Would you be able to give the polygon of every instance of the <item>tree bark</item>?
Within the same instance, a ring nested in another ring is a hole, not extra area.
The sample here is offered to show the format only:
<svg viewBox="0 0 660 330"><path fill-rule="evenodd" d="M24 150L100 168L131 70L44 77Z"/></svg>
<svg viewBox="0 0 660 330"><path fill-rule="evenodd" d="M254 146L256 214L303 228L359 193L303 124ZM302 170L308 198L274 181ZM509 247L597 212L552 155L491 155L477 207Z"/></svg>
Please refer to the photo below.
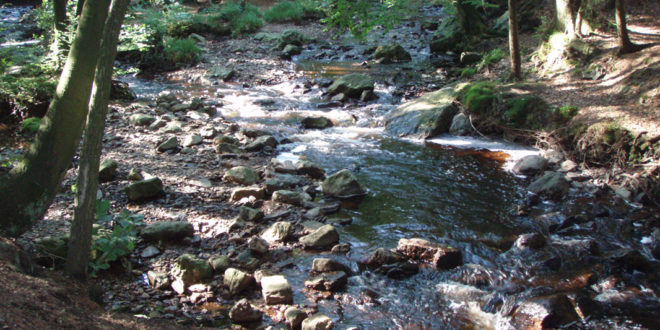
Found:
<svg viewBox="0 0 660 330"><path fill-rule="evenodd" d="M81 279L86 279L88 267L92 235L92 227L94 222L97 197L99 164L107 110L111 86L111 82L119 35L127 7L130 0L113 0L110 9L106 22L100 47L100 56L98 60L85 131L76 187L77 187L74 219L72 224L66 264L66 271L69 275Z"/></svg>
<svg viewBox="0 0 660 330"><path fill-rule="evenodd" d="M21 163L13 169L4 178L0 178L0 234L7 236L17 236L30 229L32 225L42 218L57 192L64 175L71 164L76 148L79 143L83 126L87 113L91 89L99 53L100 38L102 34L110 0L97 0L88 2L84 7L75 38L72 44L52 101L39 129L35 140Z"/></svg>
<svg viewBox="0 0 660 330"><path fill-rule="evenodd" d="M619 38L620 49L619 50L619 54L623 54L632 53L637 51L641 49L638 45L633 44L630 39L628 33L625 12L624 0L616 0L616 5L615 12L617 27L617 31Z"/></svg>
<svg viewBox="0 0 660 330"><path fill-rule="evenodd" d="M76 8L76 15L77 17L81 15L82 11L84 6L85 0L78 0Z"/></svg>
<svg viewBox="0 0 660 330"><path fill-rule="evenodd" d="M509 14L509 42L510 58L512 69L512 76L516 79L521 79L521 58L519 45L518 20L518 15L517 0L508 0Z"/></svg>

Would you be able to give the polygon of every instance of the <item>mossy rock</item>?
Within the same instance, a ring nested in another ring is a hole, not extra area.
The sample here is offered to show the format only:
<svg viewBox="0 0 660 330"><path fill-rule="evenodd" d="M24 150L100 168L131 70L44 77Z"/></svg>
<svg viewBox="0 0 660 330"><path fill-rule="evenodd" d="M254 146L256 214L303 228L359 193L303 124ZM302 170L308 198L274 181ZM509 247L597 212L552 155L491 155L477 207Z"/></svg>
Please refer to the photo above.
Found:
<svg viewBox="0 0 660 330"><path fill-rule="evenodd" d="M368 90L373 91L375 82L370 76L363 74L354 73L352 74L345 75L335 80L331 86L328 89L329 94L334 95L341 93L353 98L359 98L364 90Z"/></svg>
<svg viewBox="0 0 660 330"><path fill-rule="evenodd" d="M376 59L379 63L386 64L396 63L403 62L408 62L411 60L411 56L401 45L397 44L391 44L389 45L384 45L378 46L373 55L374 59Z"/></svg>
<svg viewBox="0 0 660 330"><path fill-rule="evenodd" d="M535 96L522 96L509 99L505 104L505 109L502 115L504 122L517 128L534 129L541 129L547 126L550 122L552 112L548 103L539 97Z"/></svg>
<svg viewBox="0 0 660 330"><path fill-rule="evenodd" d="M468 112L483 116L488 115L494 115L498 98L498 92L496 89L494 84L487 82L478 82L466 86L461 90L460 94L462 94L462 103L467 108Z"/></svg>
<svg viewBox="0 0 660 330"><path fill-rule="evenodd" d="M427 138L448 132L452 122L453 117L457 114L458 109L454 103L457 93L455 86L449 86L440 90L426 94L419 98L403 104L387 115L385 119L387 132L393 135L400 136L412 135Z"/></svg>

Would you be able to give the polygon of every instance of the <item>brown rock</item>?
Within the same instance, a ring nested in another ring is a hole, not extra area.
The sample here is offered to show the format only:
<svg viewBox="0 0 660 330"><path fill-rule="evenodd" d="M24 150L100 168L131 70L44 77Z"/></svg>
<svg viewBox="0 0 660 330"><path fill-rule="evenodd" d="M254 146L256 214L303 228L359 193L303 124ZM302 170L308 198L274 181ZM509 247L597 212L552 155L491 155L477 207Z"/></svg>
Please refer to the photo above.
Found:
<svg viewBox="0 0 660 330"><path fill-rule="evenodd" d="M450 269L462 265L462 255L461 251L450 246L438 243L434 243L423 239L415 238L409 239L400 239L396 250L414 260L420 260L431 263L438 269Z"/></svg>

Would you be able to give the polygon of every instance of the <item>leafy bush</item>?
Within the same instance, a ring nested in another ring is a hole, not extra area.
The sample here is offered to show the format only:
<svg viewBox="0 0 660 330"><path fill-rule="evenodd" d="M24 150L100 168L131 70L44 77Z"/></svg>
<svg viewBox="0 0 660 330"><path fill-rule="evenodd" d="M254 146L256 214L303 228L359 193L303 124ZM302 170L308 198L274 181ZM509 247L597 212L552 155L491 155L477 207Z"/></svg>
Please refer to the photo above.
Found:
<svg viewBox="0 0 660 330"><path fill-rule="evenodd" d="M477 71L477 69L475 68L466 68L461 71L461 77L465 78L469 78L475 75Z"/></svg>
<svg viewBox="0 0 660 330"><path fill-rule="evenodd" d="M25 132L31 133L33 134L37 132L39 128L41 122L41 118L35 117L31 117L26 119L21 122L21 130Z"/></svg>
<svg viewBox="0 0 660 330"><path fill-rule="evenodd" d="M303 18L304 14L302 5L298 2L289 1L285 1L280 3L273 6L264 13L264 17L267 22L281 23L286 22L300 22Z"/></svg>
<svg viewBox="0 0 660 330"><path fill-rule="evenodd" d="M134 214L127 210L124 210L119 214L113 217L107 213L110 206L108 201L104 200L98 200L96 208L96 218L99 225L94 227L91 251L90 265L92 277L100 270L104 270L110 268L110 263L117 260L133 251L139 230L137 229L142 223L144 216L139 214ZM111 229L106 228L111 226Z"/></svg>
<svg viewBox="0 0 660 330"><path fill-rule="evenodd" d="M256 13L246 11L235 20L231 23L232 29L232 35L238 35L252 33L258 31L264 24L260 17Z"/></svg>
<svg viewBox="0 0 660 330"><path fill-rule="evenodd" d="M185 39L166 37L163 40L163 50L166 60L173 63L189 64L193 64L197 62L201 53L201 49L197 45L196 40L189 38Z"/></svg>
<svg viewBox="0 0 660 330"><path fill-rule="evenodd" d="M497 99L495 88L493 84L488 82L477 82L469 85L463 88L460 93L463 95L462 100L463 105L472 113L475 113L481 115L486 115L489 110L493 109L496 103Z"/></svg>

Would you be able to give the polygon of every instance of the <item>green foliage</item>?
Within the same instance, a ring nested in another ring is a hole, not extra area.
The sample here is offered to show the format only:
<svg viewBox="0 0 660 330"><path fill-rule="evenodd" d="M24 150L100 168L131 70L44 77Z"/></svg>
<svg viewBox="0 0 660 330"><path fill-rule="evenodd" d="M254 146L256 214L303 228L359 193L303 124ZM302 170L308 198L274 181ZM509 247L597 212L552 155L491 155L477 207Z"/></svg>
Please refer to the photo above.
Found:
<svg viewBox="0 0 660 330"><path fill-rule="evenodd" d="M558 121L563 122L569 121L571 119L578 113L579 109L577 106L569 105L565 105L560 107L556 110L556 114L558 118Z"/></svg>
<svg viewBox="0 0 660 330"><path fill-rule="evenodd" d="M504 111L502 115L504 122L517 128L534 129L541 129L551 124L550 120L550 107L544 100L536 96L522 96L509 99L504 106Z"/></svg>
<svg viewBox="0 0 660 330"><path fill-rule="evenodd" d="M477 83L473 83L468 85L461 90L460 94L462 94L462 104L472 113L483 115L487 115L495 106L497 99L495 87L492 83L486 82L479 82Z"/></svg>
<svg viewBox="0 0 660 330"><path fill-rule="evenodd" d="M501 48L497 48L490 51L486 54L483 57L481 61L478 66L478 70L481 70L485 68L488 68L493 64L497 63L507 56L505 55L507 55Z"/></svg>
<svg viewBox="0 0 660 330"><path fill-rule="evenodd" d="M240 35L244 34L253 33L257 31L263 27L264 23L258 14L254 12L250 12L246 11L238 17L238 18L231 22L232 34L235 35Z"/></svg>
<svg viewBox="0 0 660 330"><path fill-rule="evenodd" d="M364 38L375 26L382 26L386 32L396 24L410 15L417 12L421 2L405 0L384 0L376 3L371 1L363 0L319 0L319 9L326 13L326 18L322 19L322 22L327 24L329 28L336 28L338 33L342 33L348 31L358 38Z"/></svg>
<svg viewBox="0 0 660 330"><path fill-rule="evenodd" d="M285 1L280 3L273 6L264 13L264 19L268 22L280 23L287 22L300 22L303 18L303 8L299 2Z"/></svg>
<svg viewBox="0 0 660 330"><path fill-rule="evenodd" d="M190 38L184 39L179 38L165 37L163 40L163 50L166 60L173 63L189 64L193 64L200 60L201 49L197 45L196 41Z"/></svg>
<svg viewBox="0 0 660 330"><path fill-rule="evenodd" d="M104 270L110 268L110 263L117 260L133 251L139 230L139 226L142 225L144 216L139 214L134 214L127 210L123 210L120 214L115 215L114 217L108 214L110 205L108 201L104 200L98 200L96 208L96 218L99 225L94 227L92 244L91 249L91 259L90 263L91 275L95 276L100 270Z"/></svg>
<svg viewBox="0 0 660 330"><path fill-rule="evenodd" d="M477 71L477 69L475 68L464 68L461 72L461 77L465 78L469 78L475 75Z"/></svg>
<svg viewBox="0 0 660 330"><path fill-rule="evenodd" d="M41 122L41 118L35 117L29 117L31 118L24 119L21 123L21 130L28 133L35 134L39 129L40 124Z"/></svg>
<svg viewBox="0 0 660 330"><path fill-rule="evenodd" d="M35 105L49 100L54 93L56 82L53 76L54 70L53 63L44 60L43 55L46 51L41 47L9 47L0 49L0 101L4 101L10 104L14 113L19 117L25 117L26 111Z"/></svg>

